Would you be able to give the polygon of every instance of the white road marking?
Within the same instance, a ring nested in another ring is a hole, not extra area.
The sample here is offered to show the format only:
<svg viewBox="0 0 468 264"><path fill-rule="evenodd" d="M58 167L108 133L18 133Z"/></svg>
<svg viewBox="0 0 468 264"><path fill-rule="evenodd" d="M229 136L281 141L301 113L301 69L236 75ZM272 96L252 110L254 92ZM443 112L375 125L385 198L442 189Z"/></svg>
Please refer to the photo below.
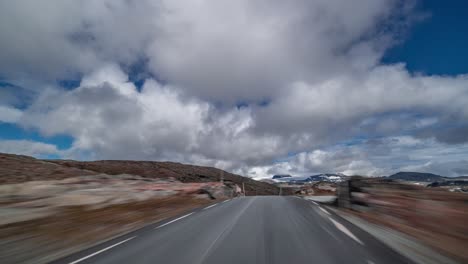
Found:
<svg viewBox="0 0 468 264"><path fill-rule="evenodd" d="M319 209L328 215L330 215L330 213L321 207L318 207Z"/></svg>
<svg viewBox="0 0 468 264"><path fill-rule="evenodd" d="M230 200L226 200L221 203L225 203L231 200L229 199Z"/></svg>
<svg viewBox="0 0 468 264"><path fill-rule="evenodd" d="M318 205L316 202L312 201L311 201L313 204Z"/></svg>
<svg viewBox="0 0 468 264"><path fill-rule="evenodd" d="M214 204L209 206L208 206L203 209L204 210L211 208L217 205L218 204Z"/></svg>
<svg viewBox="0 0 468 264"><path fill-rule="evenodd" d="M159 226L154 229L158 229L172 223L182 219L189 216L193 214L193 213L194 212L190 213L181 217L175 219Z"/></svg>
<svg viewBox="0 0 468 264"><path fill-rule="evenodd" d="M362 245L364 245L364 243L360 240L353 234L344 226L340 223L331 218L329 218L332 222L337 228L338 229L350 237L357 242Z"/></svg>
<svg viewBox="0 0 468 264"><path fill-rule="evenodd" d="M82 261L94 256L112 248L128 241L135 238L137 236L134 236L117 243L105 248L94 253L79 259L68 264L74 264Z"/></svg>
<svg viewBox="0 0 468 264"><path fill-rule="evenodd" d="M367 260L367 263L370 264L375 264L373 261Z"/></svg>

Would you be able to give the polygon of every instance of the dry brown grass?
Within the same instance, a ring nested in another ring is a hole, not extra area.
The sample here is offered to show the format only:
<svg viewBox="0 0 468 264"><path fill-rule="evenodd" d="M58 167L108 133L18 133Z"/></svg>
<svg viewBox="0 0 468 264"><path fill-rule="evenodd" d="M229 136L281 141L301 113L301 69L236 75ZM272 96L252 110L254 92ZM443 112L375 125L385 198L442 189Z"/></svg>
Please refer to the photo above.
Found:
<svg viewBox="0 0 468 264"><path fill-rule="evenodd" d="M468 245L468 195L461 193L453 193L443 190L437 190L422 188L415 188L411 190L397 189L388 189L380 187L381 188L368 188L367 202L373 209L367 212L350 211L355 214L371 222L389 227L407 234L417 239L443 253L464 263L468 263L468 252L466 249Z"/></svg>
<svg viewBox="0 0 468 264"><path fill-rule="evenodd" d="M95 209L83 206L65 207L59 210L54 215L34 220L0 226L0 256L2 256L2 263L38 263L50 260L55 257L61 256L124 232L140 227L153 222L177 215L194 208L209 204L212 201L205 199L196 199L191 196L168 197L127 204L114 205L104 208Z"/></svg>

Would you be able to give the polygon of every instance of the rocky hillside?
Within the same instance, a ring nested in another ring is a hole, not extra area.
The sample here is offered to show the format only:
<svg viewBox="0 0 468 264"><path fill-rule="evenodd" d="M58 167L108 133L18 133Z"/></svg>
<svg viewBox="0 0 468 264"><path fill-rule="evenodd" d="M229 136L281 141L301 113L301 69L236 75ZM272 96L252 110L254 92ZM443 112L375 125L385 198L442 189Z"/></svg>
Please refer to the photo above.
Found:
<svg viewBox="0 0 468 264"><path fill-rule="evenodd" d="M0 153L0 184L20 183L30 181L57 180L86 175L103 174L116 175L125 174L136 175L151 179L160 178L173 178L182 182L216 182L223 178L226 183L233 183L240 186L244 183L247 195L273 195L278 194L278 188L273 185L237 175L216 168L199 166L170 162L138 161L129 161L109 160L85 162L69 160L41 160L26 156Z"/></svg>
<svg viewBox="0 0 468 264"><path fill-rule="evenodd" d="M27 156L0 153L0 185L9 184L22 183L30 181L51 180L59 180L71 177L90 175L98 174L95 172L71 167L61 166L61 165L37 159Z"/></svg>

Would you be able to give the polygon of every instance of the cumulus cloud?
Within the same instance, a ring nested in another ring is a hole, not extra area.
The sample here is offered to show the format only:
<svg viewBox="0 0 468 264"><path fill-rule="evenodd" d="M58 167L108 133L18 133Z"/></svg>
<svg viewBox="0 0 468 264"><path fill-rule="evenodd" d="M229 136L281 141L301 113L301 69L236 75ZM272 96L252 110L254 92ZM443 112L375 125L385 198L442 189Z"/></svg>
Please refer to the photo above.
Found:
<svg viewBox="0 0 468 264"><path fill-rule="evenodd" d="M15 123L21 118L22 114L22 112L16 108L5 106L0 105L0 122L11 123Z"/></svg>
<svg viewBox="0 0 468 264"><path fill-rule="evenodd" d="M302 152L290 158L272 165L250 167L238 170L239 172L250 175L257 179L268 178L276 174L291 174L297 176L308 176L321 173L342 173L348 175L377 176L383 175L387 172L385 168L379 167L372 163L367 154L363 151L359 149L341 148L334 148L336 149L322 150L318 149L310 152Z"/></svg>
<svg viewBox="0 0 468 264"><path fill-rule="evenodd" d="M189 150L193 145L198 134L202 128L204 119L208 110L208 105L192 99L183 100L175 90L161 86L155 81L147 81L139 93L132 83L128 82L127 77L118 67L110 65L84 78L80 87L71 91L59 90L46 90L31 107L27 109L21 123L26 126L37 127L44 135L51 135L63 133L72 135L76 139L72 147L87 150L91 149L96 155L110 158L123 157L145 158L155 151L155 156L163 151L164 145L170 146L174 152L181 152Z"/></svg>
<svg viewBox="0 0 468 264"><path fill-rule="evenodd" d="M395 4L395 1L369 1L365 0L352 3L345 1L243 1L165 1L163 5L170 11L170 15L163 15L161 19L162 37L158 38L149 48L151 70L155 71L169 80L190 88L189 92L204 98L230 100L246 100L253 101L274 96L289 83L299 80L313 82L323 80L335 74L372 65L382 52L376 44L388 35L376 31L377 22L388 19ZM367 41L355 41L368 35L379 35L374 39ZM356 6L367 6L364 11Z"/></svg>
<svg viewBox="0 0 468 264"><path fill-rule="evenodd" d="M0 45L0 77L13 80L36 79L52 81L63 78L75 78L94 70L109 62L114 61L128 65L133 63L144 57L143 51L146 44L157 32L157 26L152 22L158 15L160 4L153 1L135 1L117 0L91 1L55 0L44 2L40 2L28 0L20 0L13 3L1 1L0 6L0 31L2 35L2 41Z"/></svg>
<svg viewBox="0 0 468 264"><path fill-rule="evenodd" d="M259 179L268 178L275 174L290 174L302 176L327 172L339 172L347 175L378 176L390 175L399 171L415 171L437 173L447 177L465 175L467 162L466 158L467 144L448 146L433 139L421 139L410 136L397 136L375 139L370 139L350 144L339 144L334 146L307 152L302 152L271 165L246 167L239 169L239 173L247 174Z"/></svg>
<svg viewBox="0 0 468 264"><path fill-rule="evenodd" d="M86 151L92 154L92 158L160 159L213 164L225 160L226 167L237 162L245 162L276 155L278 138L272 137L264 137L253 135L250 131L254 125L251 112L247 109L235 109L228 111L219 111L206 102L185 96L177 87L161 84L152 79L146 80L140 91L128 80L128 76L115 65L110 65L91 74L82 80L81 86L73 90L52 89L44 92L25 112L19 123L25 127L38 128L43 135L69 134L75 138L72 152Z"/></svg>
<svg viewBox="0 0 468 264"><path fill-rule="evenodd" d="M342 172L349 174L382 175L402 167L425 164L442 157L435 155L417 158L431 150L459 150L461 154L443 158L446 165L466 159L468 116L468 76L429 76L409 73L403 64L385 65L379 62L387 49L402 40L406 30L420 16L413 1L384 0L334 1L310 0L280 1L249 0L233 1L206 1L154 0L50 1L46 3L26 0L0 4L0 33L4 36L0 45L0 78L23 87L32 93L26 107L17 108L17 100L0 100L0 120L39 130L45 136L64 134L74 137L73 145L66 155L79 158L83 152L92 159L114 158L171 160L211 165L257 177L275 173ZM57 79L80 79L79 87L72 89L57 87ZM141 88L132 82L135 76L145 79ZM357 145L342 145L357 138L366 138Z"/></svg>
<svg viewBox="0 0 468 264"><path fill-rule="evenodd" d="M60 155L61 151L57 149L55 145L38 142L31 141L27 140L0 140L0 152L15 154L26 155L40 157L46 157L49 155Z"/></svg>
<svg viewBox="0 0 468 264"><path fill-rule="evenodd" d="M294 81L317 81L326 79L338 73L361 69L374 64L382 54L384 44L395 36L379 28L379 24L386 22L386 28L395 28L399 25L405 24L408 16L396 16L406 12L408 4L393 0L361 0L351 3L342 0L326 1L250 1L150 1L105 0L97 1L50 1L46 3L23 0L12 3L3 2L0 7L0 29L4 37L0 47L2 51L0 59L2 73L6 78L19 77L39 77L51 79L89 73L108 61L130 65L141 60L148 60L149 71L163 79L184 87L195 96L226 101L264 99Z"/></svg>

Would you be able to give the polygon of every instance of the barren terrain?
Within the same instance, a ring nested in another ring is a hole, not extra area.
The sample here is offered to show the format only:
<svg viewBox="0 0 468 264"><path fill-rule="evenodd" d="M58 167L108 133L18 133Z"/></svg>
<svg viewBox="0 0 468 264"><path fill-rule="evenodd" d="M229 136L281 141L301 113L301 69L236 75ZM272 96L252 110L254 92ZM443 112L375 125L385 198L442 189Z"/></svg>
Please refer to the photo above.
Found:
<svg viewBox="0 0 468 264"><path fill-rule="evenodd" d="M277 194L279 189L275 186L255 181L214 168L166 162L116 161L101 161L87 162L35 159L31 157L6 154L0 154L0 255L3 263L44 263L89 246L95 243L143 226L149 223L171 217L196 208L238 196L243 195L241 188L243 184L247 195L260 195Z"/></svg>

